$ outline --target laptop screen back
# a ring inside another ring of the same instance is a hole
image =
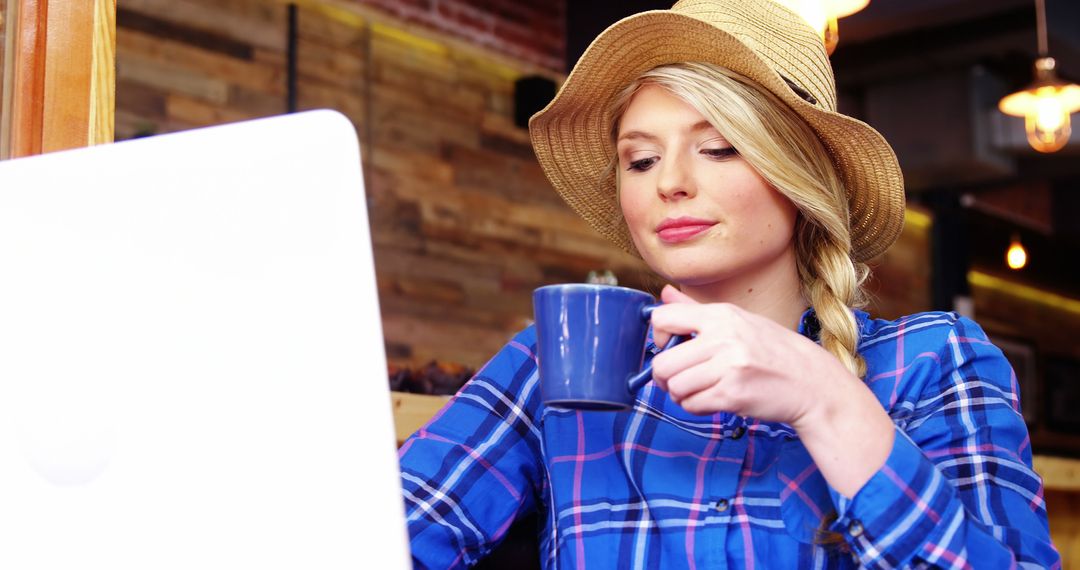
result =
[[[341,115],[323,110],[0,163],[0,568],[176,568],[215,567],[408,568],[409,563],[387,377],[358,146],[353,126]]]

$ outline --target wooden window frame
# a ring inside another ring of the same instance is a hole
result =
[[[110,142],[114,139],[115,91],[116,0],[71,1],[67,0],[7,0],[3,94],[0,104],[0,158],[13,158]]]

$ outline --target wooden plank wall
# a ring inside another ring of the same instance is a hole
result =
[[[255,1],[216,1],[119,0],[117,10],[117,99],[116,130],[118,139],[175,131],[283,113],[285,109],[285,12],[282,6]]]
[[[405,24],[400,27],[309,5],[299,9],[299,107],[304,108],[334,107],[354,121],[362,141],[385,331],[390,359],[400,364],[421,364],[433,359],[478,367],[527,321],[531,311],[530,290],[545,283],[583,280],[589,270],[610,268],[629,286],[645,285],[641,264],[594,235],[552,192],[534,159],[525,130],[513,126],[513,81],[526,73],[557,74],[452,42]],[[117,137],[128,138],[285,112],[286,7],[278,3],[255,0],[120,0],[118,7]]]

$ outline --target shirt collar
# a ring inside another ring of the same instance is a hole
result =
[[[805,310],[800,318],[797,331],[800,334],[816,342],[818,341],[821,327],[820,323],[812,306]]]
[[[815,342],[819,342],[821,326],[813,307],[809,307],[801,316],[797,332]],[[860,341],[862,337],[867,329],[867,323],[869,316],[867,312],[857,309],[853,309],[853,313],[859,333]]]

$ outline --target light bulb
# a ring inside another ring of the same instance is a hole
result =
[[[1037,99],[1034,106],[1035,117],[1035,121],[1037,125],[1041,130],[1050,131],[1056,130],[1068,121],[1068,113],[1065,113],[1062,104],[1055,95],[1053,87],[1043,87],[1038,90],[1036,95]]]
[[[869,0],[777,0],[782,4],[800,15],[813,29],[817,31],[825,46],[827,53],[831,55],[835,49],[839,39],[837,19],[851,15],[863,9],[869,4]]]
[[[1022,269],[1027,264],[1027,253],[1017,236],[1014,236],[1006,254],[1006,260],[1009,267],[1014,270]]]
[[[1036,91],[1034,103],[1025,117],[1025,124],[1029,142],[1034,149],[1041,152],[1055,152],[1066,145],[1071,135],[1071,123],[1069,114],[1058,96],[1054,87],[1047,86],[1041,88]]]
[[[823,2],[819,0],[803,0],[796,4],[797,6],[796,10],[819,34],[824,39],[829,17]]]

